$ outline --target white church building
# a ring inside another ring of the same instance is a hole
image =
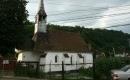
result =
[[[69,32],[57,30],[50,30],[47,28],[46,21],[47,17],[46,13],[44,9],[44,4],[43,0],[40,0],[39,5],[38,14],[37,12],[35,24],[34,35],[32,39],[32,42],[31,40],[27,40],[25,43],[24,47],[19,49],[16,49],[16,51],[18,54],[18,58],[17,60],[21,62],[38,62],[39,64],[39,68],[45,72],[49,72],[51,68],[52,73],[54,71],[61,71],[62,69],[62,62],[64,62],[65,66],[64,64],[65,71],[75,70],[80,68],[83,67],[85,68],[92,67],[93,60],[92,53],[89,48],[89,47],[81,37],[80,34],[81,33]],[[33,43],[31,46],[30,43]],[[50,63],[51,65],[51,66],[49,65]]]

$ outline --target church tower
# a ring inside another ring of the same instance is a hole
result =
[[[35,18],[35,27],[34,31],[35,29],[34,34],[41,32],[39,33],[46,33],[47,31],[46,18],[47,16],[44,8],[44,4],[43,0],[39,0],[39,4],[38,11]]]

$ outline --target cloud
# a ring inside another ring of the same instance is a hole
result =
[[[130,12],[130,1],[128,0],[64,0],[45,0],[45,9],[48,15],[47,19],[49,23],[52,23],[62,25],[67,25],[71,26],[77,25],[84,26],[90,28],[99,28],[111,26],[115,25],[126,24],[130,22],[130,14],[127,14],[127,12]],[[34,18],[34,17],[37,11],[38,4],[38,0],[29,0],[30,4],[29,2],[27,6],[27,10],[28,10],[30,15],[28,19],[32,21],[36,20]],[[127,27],[121,26],[122,27],[110,28],[116,30],[121,30],[125,32],[130,32],[130,28],[128,25]],[[93,17],[95,16],[101,16],[99,17]],[[106,15],[110,15],[111,16],[106,16]],[[84,18],[87,17],[89,18]],[[116,15],[113,15],[114,14]]]
[[[103,28],[115,25],[128,24],[130,20],[130,6],[125,6],[123,7],[118,7],[110,8],[103,13],[102,14],[103,17],[98,20],[98,22],[93,26],[96,26],[96,29],[98,27]]]

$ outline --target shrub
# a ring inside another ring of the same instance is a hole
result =
[[[17,64],[15,71],[14,69],[15,76],[23,76],[27,77],[25,76],[30,77],[38,77],[39,75],[39,71],[35,71],[37,70],[29,66],[22,66],[21,64]]]
[[[93,77],[93,68],[91,67],[87,69],[83,68],[80,68],[79,70],[80,76],[86,76]]]
[[[130,59],[128,57],[124,58],[119,58],[121,57],[113,58],[115,57],[111,58],[99,58],[95,60],[95,78],[98,80],[102,80],[107,79],[105,80],[110,80],[111,77],[110,76],[112,75],[110,74],[112,69],[119,69],[124,66],[128,64],[130,64]],[[80,75],[86,76],[93,77],[93,68],[90,68],[86,69],[82,68],[78,71],[80,71]]]
[[[95,72],[96,76],[95,74],[96,78],[102,79],[103,78],[110,80],[110,76],[112,76],[110,74],[112,69],[119,69],[124,66],[128,64],[130,64],[130,59],[128,58],[122,58],[119,57],[115,58],[104,58],[96,59],[95,62]]]

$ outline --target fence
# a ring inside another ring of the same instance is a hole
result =
[[[13,75],[14,70],[16,67],[16,60],[15,59],[11,60],[5,59],[0,59],[0,77],[3,76],[7,75],[5,76],[12,75]]]
[[[0,60],[0,70],[14,70],[16,65],[16,60]]]
[[[82,79],[87,80],[92,78],[87,77],[86,75],[82,75],[81,71],[79,71],[85,67],[85,66],[89,65],[92,66],[92,63],[76,64],[78,63],[69,65],[68,64],[64,64],[64,62],[61,63],[63,64],[53,64],[49,63],[51,64],[39,65],[39,63],[37,62],[20,62],[18,63],[17,64],[16,69],[14,71],[16,76],[25,76],[30,77],[43,78],[49,80],[67,80],[65,79],[69,80],[73,80],[71,79],[76,80],[84,80]],[[71,69],[69,68],[67,67],[71,67]],[[86,67],[88,68],[90,66]]]

